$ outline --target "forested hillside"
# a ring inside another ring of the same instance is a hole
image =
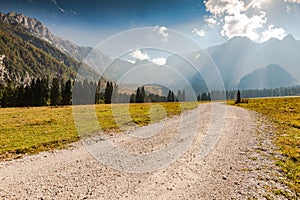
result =
[[[80,66],[80,63],[71,58],[47,42],[33,36],[20,27],[7,24],[0,22],[0,54],[3,58],[3,63],[0,69],[0,83],[5,84],[9,81],[11,81],[17,84],[29,83],[32,78],[51,76],[50,77],[56,76],[74,79]]]

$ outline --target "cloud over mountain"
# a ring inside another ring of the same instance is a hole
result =
[[[208,0],[204,1],[206,9],[211,15],[205,18],[205,20],[207,23],[208,27],[214,28],[219,27],[221,35],[230,39],[236,36],[240,36],[247,37],[254,41],[259,42],[264,42],[272,38],[282,39],[286,36],[288,32],[285,25],[284,28],[281,22],[279,24],[274,16],[274,12],[277,13],[276,17],[285,16],[280,19],[287,19],[292,10],[291,4],[300,3],[300,0],[287,0],[281,1],[259,0]],[[286,12],[275,12],[279,11],[279,7],[283,8],[286,7]]]

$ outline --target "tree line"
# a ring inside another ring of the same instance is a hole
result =
[[[17,107],[40,106],[45,106],[49,105],[53,106],[62,105],[70,105],[72,102],[72,84],[71,80],[66,81],[62,80],[61,81],[57,78],[53,78],[50,88],[49,80],[46,78],[38,78],[31,80],[30,84],[26,85],[21,84],[21,85],[16,86],[11,82],[8,83],[6,87],[2,86],[0,88],[0,103],[1,107]]]
[[[300,95],[300,86],[295,86],[291,87],[285,87],[269,89],[257,89],[241,90],[240,92],[242,97],[245,98],[251,98],[268,97],[289,96],[295,96]],[[236,95],[238,90],[225,90],[227,91],[221,90],[215,90],[213,91],[200,93],[197,98],[198,101],[209,100],[224,100],[224,98],[229,99],[236,99]]]
[[[53,78],[50,82],[48,78],[39,78],[35,79],[32,79],[30,83],[26,85],[23,84],[15,86],[12,82],[8,82],[6,86],[0,84],[0,107],[20,107],[43,106],[76,105],[94,104],[129,103],[160,102],[182,102],[186,101],[186,96],[185,91],[178,90],[176,96],[173,91],[169,90],[166,96],[155,94],[147,94],[144,87],[138,87],[136,91],[132,94],[119,93],[118,86],[112,82],[101,79],[96,83],[88,80],[80,81],[75,81]],[[293,87],[258,90],[242,90],[240,95],[244,98],[259,97],[293,96],[300,95],[300,86]],[[198,95],[197,101],[208,100],[236,99],[237,90],[229,90],[225,91],[215,90],[216,91],[204,92]]]
[[[0,85],[0,105],[2,108],[7,107],[21,107],[44,106],[75,105],[97,104],[126,103],[163,102],[168,102],[185,101],[185,92],[178,90],[177,95],[174,95],[174,91],[169,90],[167,97],[156,94],[146,94],[144,87],[138,87],[136,91],[131,95],[118,92],[118,86],[112,82],[108,81],[100,80],[96,83],[88,80],[78,81],[65,80],[57,78],[53,78],[50,82],[48,78],[38,78],[36,79],[32,79],[30,83],[26,85],[22,84],[17,86],[10,82],[5,86]]]
[[[177,95],[175,95],[173,91],[169,90],[167,96],[161,96],[157,94],[153,94],[151,93],[147,95],[145,91],[145,89],[143,85],[140,89],[140,87],[137,88],[136,92],[131,95],[130,98],[129,103],[136,103],[155,102],[181,102],[185,101],[185,91],[178,90]]]

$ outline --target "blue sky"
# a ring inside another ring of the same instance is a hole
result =
[[[25,14],[27,16],[36,18],[46,25],[53,33],[59,36],[70,40],[80,45],[89,46],[95,46],[108,37],[119,32],[134,28],[154,26],[166,27],[166,29],[174,29],[184,33],[196,40],[201,46],[206,47],[223,42],[235,36],[245,36],[257,42],[263,42],[273,37],[281,39],[288,34],[293,34],[295,38],[300,39],[300,0],[207,0],[203,2],[202,0],[96,0],[21,0],[0,0],[0,11],[6,13],[12,11]]]
[[[107,1],[99,0],[41,0],[1,0],[1,11],[6,13],[10,11],[21,12],[28,16],[36,18],[43,22],[52,32],[82,45],[87,45],[91,46],[100,41],[113,34],[133,28],[148,26],[159,26],[174,27],[183,24],[189,23],[193,21],[201,21],[202,17],[206,12],[202,1],[188,0],[118,0],[111,0]],[[91,36],[89,39],[81,40],[87,35]]]

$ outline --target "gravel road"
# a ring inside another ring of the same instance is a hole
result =
[[[67,149],[46,152],[16,160],[0,162],[0,199],[210,199],[286,199],[280,194],[275,195],[273,191],[285,191],[292,195],[286,186],[281,183],[283,179],[282,173],[275,165],[273,158],[279,156],[271,142],[273,133],[272,125],[261,115],[241,108],[225,105],[221,103],[201,104],[198,109],[186,112],[181,116],[172,117],[155,124],[140,128],[128,133],[106,137],[105,139],[74,143]]]

